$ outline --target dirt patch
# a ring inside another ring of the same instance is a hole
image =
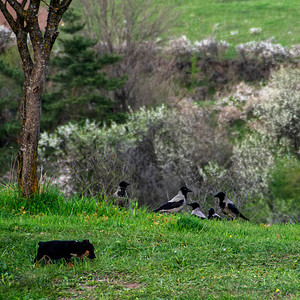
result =
[[[122,289],[138,289],[142,287],[142,284],[138,283],[125,281],[117,280],[114,278],[106,277],[102,277],[104,278],[96,278],[92,280],[88,280],[85,283],[82,281],[75,286],[77,287],[63,288],[64,292],[65,290],[66,296],[62,296],[57,299],[64,300],[66,300],[80,298],[87,296],[93,293],[92,291],[98,287],[101,283],[104,283],[118,287]],[[59,281],[54,282],[58,285],[60,285]]]

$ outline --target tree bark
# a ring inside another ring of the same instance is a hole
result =
[[[41,111],[42,104],[41,99],[52,48],[58,35],[58,26],[64,13],[70,5],[73,0],[0,0],[0,9],[16,36],[18,48],[22,62],[22,67],[24,74],[23,94],[20,106],[20,115],[21,125],[17,157],[18,166],[17,177],[17,183],[24,196],[30,196],[38,191],[37,168],[37,156],[38,144],[40,133]],[[39,25],[38,14],[41,2],[48,6],[48,11],[47,24],[43,35]],[[29,51],[28,42],[28,33],[33,50],[33,54]],[[7,4],[13,9],[16,17],[11,14],[7,8]]]
[[[25,78],[23,89],[23,93],[20,110],[21,128],[20,132],[18,152],[17,156],[18,168],[17,182],[22,191],[26,195],[30,195],[37,192],[38,188],[37,177],[37,150],[40,132],[41,112],[41,99],[43,86],[44,86],[47,63],[45,62],[38,62],[34,67],[30,75]]]

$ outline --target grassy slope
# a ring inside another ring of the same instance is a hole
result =
[[[299,247],[300,225],[275,225],[270,227],[249,222],[211,222],[199,220],[184,213],[168,216],[150,213],[142,209],[134,213],[105,205],[96,205],[94,200],[80,199],[64,204],[63,198],[53,196],[41,198],[44,204],[39,206],[22,202],[3,191],[0,195],[0,204],[3,208],[0,214],[0,271],[1,275],[0,298],[13,299],[29,297],[35,299],[65,297],[116,299],[124,298],[167,299],[174,298],[189,299],[202,298],[211,299],[215,298],[228,299],[236,298],[251,299],[263,299],[278,298],[299,299]],[[93,261],[86,260],[83,264],[75,258],[75,267],[71,268],[62,262],[54,263],[50,266],[34,267],[33,261],[38,241],[57,239],[81,239],[88,238],[95,245],[97,258]]]
[[[174,5],[179,15],[176,26],[173,31],[174,35],[185,35],[192,40],[200,40],[206,38],[211,35],[215,24],[219,24],[215,29],[214,35],[218,39],[223,39],[234,45],[241,43],[245,43],[254,40],[265,40],[274,37],[274,43],[280,43],[285,46],[288,46],[300,43],[300,17],[299,19],[300,4],[300,0],[216,0],[212,1],[202,0],[155,0],[156,5],[160,5],[169,4]],[[249,32],[250,28],[262,28],[261,34],[254,35]],[[82,9],[79,2],[73,1],[72,6]],[[238,30],[238,34],[232,36],[229,32]]]
[[[200,40],[212,34],[215,24],[219,24],[215,29],[215,35],[217,39],[223,39],[235,45],[253,40],[265,40],[274,37],[276,42],[286,46],[300,43],[300,20],[299,16],[300,6],[300,1],[296,0],[235,0],[216,0],[212,1],[200,0],[188,0],[184,1],[177,1],[177,6],[182,15],[179,19],[179,32],[186,35],[193,40]],[[262,32],[256,35],[249,33],[249,28],[262,28]],[[238,34],[232,36],[229,32],[238,30]]]

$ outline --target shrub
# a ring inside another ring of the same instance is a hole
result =
[[[164,106],[153,109],[141,109],[137,112],[129,114],[128,121],[121,125],[114,124],[110,127],[99,127],[96,123],[87,121],[84,126],[70,124],[60,127],[52,134],[42,133],[40,143],[40,159],[47,172],[51,172],[53,177],[58,184],[65,182],[69,192],[96,195],[100,193],[111,194],[115,189],[118,182],[123,178],[133,184],[129,187],[135,191],[134,196],[139,198],[139,204],[155,205],[156,202],[169,199],[173,194],[177,193],[180,186],[193,184],[198,189],[202,179],[197,168],[204,166],[211,160],[218,162],[221,166],[225,164],[230,154],[230,149],[223,132],[214,128],[210,123],[210,114],[187,104],[176,109],[168,109]]]
[[[254,106],[254,115],[263,123],[259,128],[265,134],[279,141],[287,140],[287,141],[294,154],[299,155],[300,137],[300,86],[299,82],[300,74],[300,69],[281,69],[281,70],[273,74],[268,85],[261,92]]]
[[[13,41],[14,37],[12,31],[3,25],[0,25],[0,54],[4,51],[9,44]]]
[[[213,37],[209,37],[209,38],[199,41],[194,42],[194,50],[196,53],[204,58],[209,58],[207,57],[214,58],[224,58],[224,57],[229,46],[228,42],[222,40],[218,41],[214,38]]]
[[[185,35],[183,35],[177,38],[171,39],[165,49],[166,51],[172,55],[177,57],[184,56],[191,56],[194,51],[194,47],[190,40],[189,41]]]
[[[132,183],[132,167],[123,158],[125,154],[130,152],[133,148],[143,141],[143,137],[151,127],[161,119],[165,108],[161,107],[160,109],[147,111],[148,110],[142,109],[135,114],[130,114],[127,124],[119,125],[113,123],[111,127],[100,127],[94,122],[87,121],[83,126],[71,123],[64,126],[59,126],[54,133],[42,133],[39,146],[40,151],[39,155],[41,162],[44,166],[46,171],[50,173],[56,183],[61,186],[69,193],[82,193],[86,195],[97,195],[101,193],[108,195],[115,191],[117,183],[123,178]]]
[[[236,49],[239,55],[243,58],[259,58],[268,61],[283,61],[287,59],[289,59],[293,57],[293,52],[289,49],[284,47],[279,44],[274,44],[270,41],[262,41],[254,42],[256,41],[253,41],[243,44],[236,45]]]
[[[270,211],[270,217],[272,220],[281,221],[287,220],[286,215],[287,209],[277,203],[286,203],[286,207],[288,207],[292,197],[286,192],[286,200],[279,191],[283,185],[278,185],[280,181],[284,180],[286,186],[293,185],[293,177],[285,175],[290,172],[294,173],[291,163],[285,164],[283,171],[279,172],[279,168],[276,162],[281,161],[288,156],[290,161],[298,162],[299,152],[299,135],[300,131],[299,124],[300,111],[299,113],[300,101],[299,84],[297,78],[299,78],[299,70],[291,69],[282,69],[272,75],[269,85],[262,89],[253,103],[252,109],[254,117],[251,121],[252,132],[246,136],[242,142],[234,146],[231,169],[234,173],[236,178],[243,178],[247,187],[255,186],[257,195],[261,195],[265,200],[259,204],[263,207],[267,209],[266,216]]]
[[[233,148],[232,166],[231,168],[235,174],[236,177],[243,179],[246,188],[247,187],[255,186],[258,195],[259,194],[264,195],[268,194],[269,171],[273,167],[274,163],[274,154],[279,150],[275,142],[267,137],[264,137],[254,132],[253,133],[246,135],[243,141],[235,146]],[[274,152],[273,154],[272,149]]]

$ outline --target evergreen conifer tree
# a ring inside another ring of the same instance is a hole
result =
[[[20,122],[18,116],[19,99],[21,98],[22,92],[22,88],[24,77],[22,71],[12,66],[7,62],[0,57],[0,147],[11,145],[11,143],[15,143],[20,129]],[[0,160],[0,166],[1,164],[1,158]]]
[[[107,66],[120,60],[120,56],[106,55],[98,57],[96,53],[92,48],[97,43],[82,34],[83,26],[79,16],[75,11],[70,9],[64,16],[64,25],[61,29],[64,33],[64,37],[59,40],[59,44],[61,49],[52,61],[52,71],[55,75],[51,77],[51,92],[43,96],[43,108],[44,112],[42,120],[42,130],[54,129],[58,126],[69,121],[73,121],[83,123],[86,119],[95,120],[101,123],[110,123],[111,121],[122,122],[125,120],[125,114],[116,111],[114,100],[109,97],[109,91],[112,91],[122,86],[127,78],[109,78],[103,70]]]

